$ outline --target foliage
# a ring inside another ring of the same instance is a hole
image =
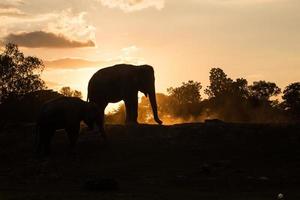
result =
[[[281,89],[274,83],[263,81],[254,82],[252,86],[248,86],[248,83],[246,79],[240,78],[236,79],[235,81],[228,77],[222,69],[216,68],[212,68],[210,72],[210,84],[205,91],[209,98],[204,108],[210,112],[209,114],[226,121],[241,122],[265,122],[282,120],[284,116],[278,108],[279,103],[275,100],[271,101],[270,98],[279,94]]]
[[[174,99],[178,105],[189,104],[198,103],[202,100],[201,99],[200,91],[202,87],[200,82],[195,82],[191,80],[190,80],[186,83],[184,82],[183,81],[182,86],[175,88],[171,87],[167,89],[167,91],[170,97]]]
[[[69,87],[62,87],[59,92],[63,95],[69,97],[75,97],[82,98],[82,94],[81,92],[77,90],[73,90]]]
[[[231,83],[231,94],[237,98],[242,99],[247,99],[249,96],[249,89],[247,80],[243,78],[239,78],[237,79]]]
[[[37,57],[29,56],[25,57],[23,53],[19,50],[17,45],[11,43],[7,43],[4,50],[0,55],[0,103],[4,102],[9,98],[18,98],[23,96],[27,93],[43,89],[45,88],[45,83],[40,77],[41,73],[44,69],[42,60],[38,59]]]
[[[234,81],[230,78],[228,78],[224,71],[222,69],[218,68],[212,68],[210,72],[210,78],[209,76],[210,84],[205,91],[205,92],[209,97],[210,98],[219,98],[219,97],[223,98],[227,96],[234,96],[242,99],[243,98],[248,98],[249,94],[249,92],[248,83],[246,79],[240,78],[236,79],[236,81]]]
[[[300,116],[300,82],[294,82],[296,83],[291,83],[291,84],[287,86],[283,92],[283,97],[282,97],[284,101],[283,102],[284,109],[291,112],[294,115],[299,118]]]
[[[232,83],[232,79],[228,78],[227,77],[227,76],[222,69],[218,68],[212,68],[210,71],[210,77],[209,75],[210,84],[205,91],[205,95],[206,93],[210,98],[215,97],[222,96],[226,94],[229,90]]]
[[[186,118],[184,119],[194,116],[198,115],[201,109],[199,106],[201,101],[201,98],[200,91],[202,87],[200,82],[189,80],[186,84],[184,81],[180,87],[172,88],[172,87],[167,89],[167,90],[169,97],[168,110],[170,115],[175,117]]]
[[[251,97],[252,97],[258,100],[263,101],[269,101],[272,96],[276,96],[281,93],[281,89],[274,83],[272,82],[260,81],[256,81],[258,82],[254,82],[253,85],[249,86],[250,90]]]

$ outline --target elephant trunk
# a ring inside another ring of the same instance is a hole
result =
[[[149,97],[153,113],[154,119],[158,124],[162,124],[162,121],[159,119],[157,110],[157,106],[156,97],[155,89],[153,86],[153,88],[149,93]]]

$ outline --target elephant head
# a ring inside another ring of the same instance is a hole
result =
[[[96,129],[97,132],[101,132],[104,133],[102,122],[102,116],[100,111],[98,107],[95,103],[91,102],[87,102],[86,101],[84,110],[83,119],[84,123],[87,125],[90,130],[92,130]]]
[[[137,82],[138,88],[138,90],[143,93],[147,98],[149,95],[150,103],[152,108],[154,119],[158,124],[162,124],[162,121],[159,119],[157,109],[156,95],[155,88],[155,82],[154,71],[152,67],[153,66],[147,65],[141,65],[143,66],[139,66],[138,70],[139,70],[137,78],[138,84]]]

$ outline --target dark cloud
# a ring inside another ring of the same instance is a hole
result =
[[[26,32],[18,34],[10,34],[5,37],[4,40],[5,43],[12,42],[19,45],[20,46],[32,48],[74,48],[87,47],[91,47],[96,46],[94,42],[90,40],[84,41],[80,41],[72,40],[63,35],[59,34],[50,33],[50,32],[39,31],[35,31],[33,32]]]

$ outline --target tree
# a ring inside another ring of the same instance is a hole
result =
[[[42,60],[36,57],[30,56],[25,57],[23,53],[19,50],[17,44],[7,43],[4,50],[0,55],[0,103],[4,102],[9,98],[16,98],[24,96],[27,93],[32,92],[46,88],[43,80],[41,80],[40,76],[44,68]]]
[[[201,98],[200,91],[202,87],[200,82],[190,80],[186,83],[184,82],[183,81],[182,86],[175,88],[168,88],[167,91],[170,99],[169,100],[169,111],[174,117],[178,117],[187,118],[193,116],[193,117],[199,115],[201,108],[199,107],[201,100]]]
[[[183,81],[182,86],[175,88],[171,87],[167,89],[168,94],[177,101],[178,104],[189,104],[198,103],[202,100],[201,99],[200,91],[202,87],[200,82],[190,80],[186,83],[184,82]]]
[[[247,108],[247,100],[249,96],[249,89],[247,80],[243,78],[239,78],[235,80],[235,81],[228,77],[222,69],[218,68],[212,68],[210,72],[210,84],[205,91],[205,92],[209,97],[208,101],[206,105],[212,114],[213,115],[220,119],[228,121],[244,121],[248,120],[249,116]]]
[[[268,102],[272,96],[276,96],[281,93],[281,90],[275,83],[263,81],[256,81],[258,82],[254,82],[253,85],[249,86],[250,90],[251,97],[260,101],[264,102]]]
[[[285,109],[289,111],[293,114],[297,115],[299,118],[300,114],[300,82],[296,82],[287,86],[283,92],[284,95],[283,95],[282,99],[284,100],[283,103]]]
[[[239,99],[247,99],[249,96],[249,89],[247,80],[243,78],[239,78],[237,79],[235,80],[237,81],[233,81],[231,85],[231,91],[232,95]]]
[[[82,94],[81,92],[77,90],[73,90],[69,87],[62,87],[59,92],[63,95],[69,97],[75,97],[82,98]]]
[[[228,92],[231,85],[233,81],[229,78],[227,78],[227,76],[222,69],[218,68],[212,68],[210,71],[210,77],[209,75],[210,84],[205,91],[205,95],[206,93],[210,98],[212,97],[216,97],[224,95]]]

